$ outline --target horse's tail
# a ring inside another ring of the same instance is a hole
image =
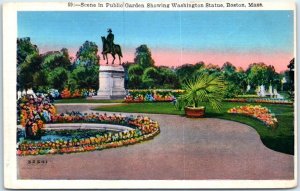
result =
[[[123,57],[121,47],[120,45],[116,45],[120,51],[119,52],[120,57]]]

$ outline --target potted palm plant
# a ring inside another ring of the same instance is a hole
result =
[[[204,117],[205,113],[205,105],[208,104],[215,110],[220,111],[225,91],[225,85],[224,81],[222,77],[214,74],[210,75],[206,73],[192,79],[186,81],[183,85],[184,93],[177,99],[176,107],[181,110],[184,108],[187,117]]]

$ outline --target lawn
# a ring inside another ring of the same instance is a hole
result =
[[[294,110],[293,106],[289,105],[269,104],[259,104],[271,110],[276,115],[279,124],[277,128],[275,129],[268,127],[262,122],[258,120],[251,117],[234,114],[227,113],[227,110],[233,107],[244,105],[248,103],[240,103],[224,102],[221,112],[217,113],[213,111],[211,107],[208,106],[206,109],[206,117],[220,118],[240,122],[246,124],[254,128],[259,134],[263,143],[269,148],[276,151],[285,153],[290,154],[294,154]],[[96,110],[103,111],[119,112],[138,113],[170,114],[177,115],[183,115],[185,112],[176,110],[172,103],[132,103],[130,104],[125,104],[114,106],[105,106],[97,107]],[[258,105],[253,103],[248,105]]]
[[[121,103],[125,100],[121,99],[123,100],[97,100],[82,98],[74,98],[72,99],[63,99],[55,100],[54,104],[59,103]]]

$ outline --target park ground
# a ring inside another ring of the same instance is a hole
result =
[[[206,107],[206,117],[211,118],[217,118],[240,122],[241,123],[246,124],[250,126],[256,130],[260,136],[263,143],[269,148],[276,151],[285,153],[290,154],[294,154],[294,109],[293,105],[277,104],[249,103],[243,103],[223,102],[223,106],[220,112],[216,112],[209,106]],[[55,103],[60,104],[74,104],[80,107],[78,104],[83,104],[80,109],[88,109],[90,104],[97,104],[93,106],[93,110],[98,111],[102,111],[136,113],[168,114],[174,115],[178,115],[183,116],[185,111],[176,110],[173,104],[168,102],[156,103],[129,103],[131,104],[122,103],[124,100],[97,100],[75,99],[68,99],[66,100],[59,100]],[[226,113],[232,107],[242,106],[243,105],[260,105],[268,108],[271,112],[275,114],[278,120],[278,124],[277,128],[272,128],[268,127],[260,121],[251,117]],[[77,110],[77,107],[73,107],[72,109]],[[113,103],[121,103],[123,104],[111,104]],[[63,105],[59,106],[63,108]]]
[[[223,119],[218,119],[211,115],[209,109],[207,112],[208,118],[198,119],[190,119],[173,113],[169,114],[140,114],[146,115],[159,122],[161,129],[161,133],[152,140],[139,144],[123,147],[93,152],[57,155],[18,157],[18,162],[19,168],[18,177],[22,179],[109,179],[113,180],[124,179],[145,180],[149,179],[153,180],[194,179],[243,179],[260,180],[283,179],[294,179],[294,159],[293,155],[286,154],[272,150],[266,147],[261,140],[262,135],[257,129],[248,125]],[[108,112],[121,112],[123,105],[103,105],[99,104],[83,104],[79,105],[73,104],[57,104],[58,112],[70,111],[75,109],[85,112],[96,112],[90,108]],[[45,159],[49,160],[46,166],[29,166],[26,161],[33,159]],[[130,110],[136,107],[140,108],[140,112],[147,110],[146,105],[131,104],[126,106],[127,110],[123,111],[130,115]],[[289,106],[278,106],[281,108],[286,108],[285,115],[289,110]],[[166,112],[156,104],[156,108],[162,113]],[[163,108],[170,103],[161,103]],[[272,133],[276,130],[270,130]]]

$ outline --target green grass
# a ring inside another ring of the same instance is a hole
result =
[[[276,151],[285,153],[290,154],[294,154],[294,110],[293,106],[289,105],[271,104],[240,103],[224,102],[221,112],[217,113],[213,111],[211,107],[206,107],[206,117],[219,118],[228,120],[235,121],[246,124],[254,128],[259,134],[263,143],[269,148]],[[184,111],[180,111],[176,110],[172,103],[132,103],[128,104],[124,104],[115,106],[105,106],[97,107],[96,110],[103,111],[119,112],[138,113],[168,114],[177,115],[184,115]],[[278,127],[274,129],[268,127],[262,122],[258,120],[251,117],[240,115],[227,113],[227,110],[233,107],[239,106],[241,105],[261,105],[268,108],[275,114],[278,121]]]
[[[83,98],[75,98],[73,99],[63,99],[55,100],[54,104],[59,103],[121,103],[125,100],[95,100]]]

